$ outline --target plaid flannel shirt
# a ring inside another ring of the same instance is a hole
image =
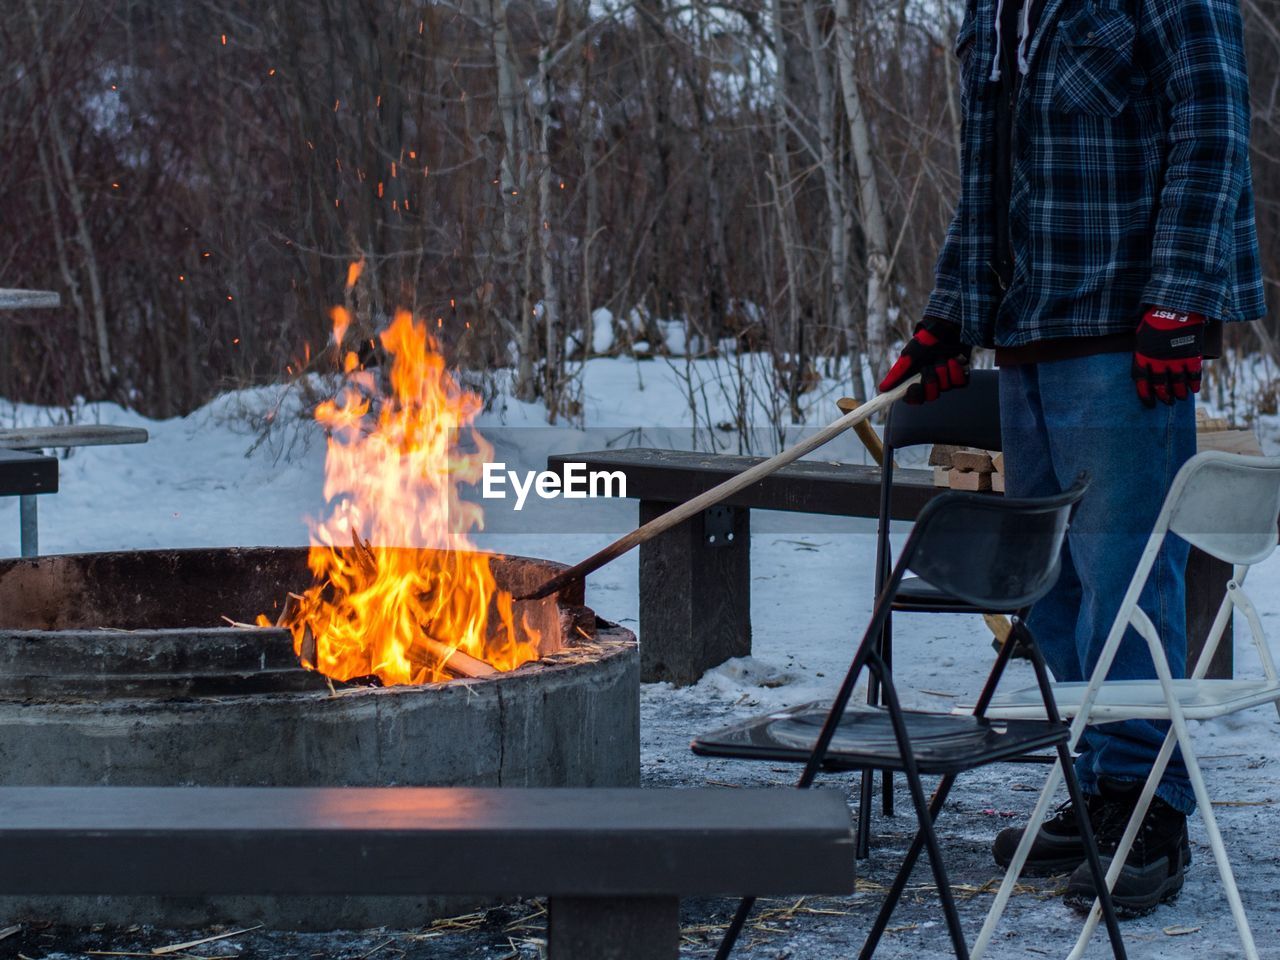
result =
[[[1013,113],[1015,130],[1009,221],[1014,273],[1005,291],[992,265],[996,249],[992,194],[999,81],[990,80],[995,53],[995,0],[971,0],[955,46],[962,65],[963,152],[961,196],[937,262],[936,283],[925,313],[960,324],[964,341],[981,346],[1015,346],[1050,338],[1096,336],[1133,331],[1146,305],[1199,313],[1220,321],[1252,320],[1265,314],[1249,157],[1249,105],[1240,13],[1235,0],[1045,0]]]

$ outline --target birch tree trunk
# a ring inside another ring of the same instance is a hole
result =
[[[797,243],[800,232],[795,207],[793,178],[787,137],[788,121],[788,78],[789,50],[783,17],[781,0],[771,0],[771,34],[776,66],[773,86],[772,123],[773,150],[771,179],[777,210],[779,233],[783,256],[786,281],[787,315],[787,336],[792,366],[787,388],[793,420],[799,417],[800,375],[806,360],[798,289],[801,281]]]
[[[948,115],[956,157],[956,167],[960,167],[962,159],[962,119],[960,115],[958,82],[955,73],[955,58],[951,55],[949,43],[944,39],[943,53],[942,57],[946,89]],[[957,27],[953,15],[948,13],[946,38],[954,37]]]
[[[89,224],[84,200],[57,107],[48,57],[37,57],[42,85],[45,94],[43,106],[47,121],[44,127],[64,181],[66,195],[75,222],[76,236],[83,260],[83,269],[89,288],[89,304],[94,333],[99,382],[106,386],[114,381],[109,334],[107,329],[105,300],[97,254]],[[34,0],[27,0],[27,7],[38,50],[43,47],[42,23]]]
[[[561,349],[562,330],[559,286],[554,263],[554,238],[552,204],[552,177],[550,143],[554,90],[550,72],[551,51],[545,46],[539,51],[538,86],[541,102],[537,104],[539,241],[545,349],[545,384],[544,395],[549,421],[555,424],[559,410],[563,380]]]
[[[837,49],[839,72],[859,188],[862,227],[866,240],[867,305],[866,328],[866,347],[870,365],[877,379],[884,369],[888,325],[890,248],[888,229],[876,173],[869,128],[863,108],[854,67],[853,26],[849,0],[835,0]]]
[[[802,7],[818,102],[819,161],[822,170],[829,217],[829,240],[831,263],[831,281],[836,313],[836,324],[841,333],[853,336],[852,311],[847,283],[846,206],[843,202],[839,161],[835,151],[835,101],[829,66],[825,56],[823,40],[817,17],[816,0],[803,0]]]
[[[499,111],[504,137],[504,143],[499,165],[499,173],[503,221],[501,235],[501,245],[506,267],[514,277],[517,273],[514,268],[520,252],[520,224],[519,201],[523,185],[521,104],[523,100],[512,54],[505,0],[490,0],[490,16],[493,52],[497,77]],[[517,374],[515,393],[520,400],[529,401],[535,399],[533,315],[527,304],[527,288],[517,291],[511,301],[521,313],[517,346]]]
[[[54,180],[54,173],[41,130],[36,130],[36,141],[39,161],[49,209],[50,227],[53,236],[58,266],[75,310],[77,330],[77,341],[76,348],[85,382],[91,384],[97,381],[92,361],[93,343],[87,305],[84,300],[79,280],[72,268],[62,225],[61,211]]]

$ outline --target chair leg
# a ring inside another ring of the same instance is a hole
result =
[[[1097,903],[1106,922],[1113,955],[1117,960],[1126,960],[1126,952],[1111,896],[1111,889],[1102,868],[1095,837],[1075,771],[1070,748],[1064,743],[1058,743],[1056,750],[1058,761],[1056,767],[1064,779],[1084,845],[1086,857],[1098,893]],[[1026,611],[1020,611],[1013,624],[1013,632],[1005,644],[1010,647],[1017,639],[1024,645],[1033,667],[1049,721],[1056,724],[1062,720],[1054,698],[1047,667],[1040,649],[1026,624]],[[1019,845],[1019,852],[1029,852],[1030,844],[1027,837],[1034,837],[1039,828],[1038,822],[1034,833],[1028,829]],[[1018,870],[1023,866],[1025,860],[1018,860]]]
[[[1219,830],[1180,701],[1174,689],[1170,668],[1157,630],[1145,613],[1138,608],[1134,617],[1134,625],[1147,641],[1168,708],[1171,731],[1183,753],[1183,759],[1217,863],[1227,899],[1247,957],[1251,960],[1257,960],[1257,950]],[[1156,786],[1154,777],[1149,777],[1141,799],[1148,804]],[[1136,812],[1128,827],[1135,829],[1145,811],[1145,804],[1142,813]],[[1159,759],[1168,760],[1163,747]]]
[[[886,895],[876,919],[860,953],[860,960],[869,960],[876,949],[925,845],[925,836],[922,827],[917,832],[894,880]],[[930,802],[929,815],[931,822],[935,820],[940,812],[947,796],[956,779],[956,775],[946,775],[940,782]]]
[[[857,827],[855,847],[855,859],[869,859],[869,849],[871,818],[871,811],[874,794],[874,771],[868,769],[861,772],[859,787],[859,797]]]
[[[1101,864],[1095,837],[1075,771],[1071,755],[1065,744],[1058,744],[1059,761],[1076,816],[1078,826],[1085,846],[1086,858],[1096,888],[1099,892],[1097,902],[1105,921],[1115,960],[1127,960],[1127,955],[1105,874]]]
[[[1181,712],[1177,710],[1171,720],[1171,727],[1124,833],[1118,845],[1106,878],[1108,889],[1113,887],[1148,809],[1156,788],[1171,757],[1175,743],[1181,747],[1184,762],[1203,818],[1225,893],[1248,960],[1258,960],[1257,948],[1239,894],[1198,762],[1190,743],[1190,735]],[[1100,918],[1100,905],[1096,901],[1068,960],[1080,960]]]
[[[977,937],[971,955],[972,960],[980,960],[987,948],[1028,857],[1032,843],[1047,815],[1049,807],[1063,773],[1063,764],[1060,758],[1049,773],[1017,848]]]
[[[855,859],[869,859],[872,806],[874,797],[875,770],[866,768],[860,775],[858,815],[855,842]],[[892,610],[887,611],[877,645],[877,650],[886,663],[891,662],[892,636]],[[879,676],[874,671],[868,676],[867,703],[871,706],[880,706],[882,702]],[[882,785],[885,792],[881,807],[886,815],[892,815],[892,786],[889,778],[891,774],[886,771],[883,775]]]
[[[934,827],[929,805],[926,799],[903,716],[903,712],[890,679],[883,683],[883,694],[904,767],[904,773],[928,854],[939,896],[957,960],[969,960],[969,953]],[[882,670],[883,663],[875,663]],[[879,659],[872,657],[873,664]]]
[[[882,814],[887,817],[894,816],[894,800],[893,791],[894,771],[886,769],[881,772],[882,785]],[[887,671],[892,671],[893,653],[892,616],[886,620],[881,652],[881,658]]]
[[[733,918],[717,950],[714,960],[727,960],[756,901],[756,897],[745,897],[740,902]]]
[[[1136,803],[1134,811],[1112,855],[1112,862],[1104,879],[1109,890],[1113,888],[1134,841],[1164,771],[1171,757],[1176,740],[1174,730],[1170,728]],[[1074,947],[1069,955],[1069,960],[1080,960],[1101,919],[1100,903],[1096,900]]]
[[[1183,759],[1191,781],[1224,887],[1224,891],[1237,927],[1248,960],[1258,960],[1258,953],[1216,819],[1197,759],[1189,746],[1189,733],[1186,728],[1184,719],[1180,714],[1173,722],[1178,728],[1178,739],[1182,749]]]
[[[887,601],[881,601],[877,606],[860,647],[834,699],[826,721],[816,740],[807,762],[797,782],[797,789],[807,789],[812,783],[820,769],[827,749],[855,687],[856,680],[869,659],[875,658],[874,645],[869,645],[869,638],[874,637],[882,629],[888,609]],[[727,959],[755,902],[755,897],[747,897],[742,900],[716,954],[717,960]],[[874,668],[868,681],[875,681],[880,676]],[[900,574],[891,583],[891,588],[895,590]],[[864,652],[870,646],[870,653]]]

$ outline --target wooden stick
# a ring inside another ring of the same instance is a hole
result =
[[[846,430],[852,428],[889,406],[905,394],[908,387],[920,380],[918,375],[849,412],[808,438],[691,499],[634,530],[585,560],[559,573],[534,590],[514,599],[531,600],[543,598],[571,583],[579,580],[634,548],[730,497],[825,444]]]
[[[869,422],[864,420],[853,427],[855,432],[877,465],[883,466],[884,458],[884,449],[881,439]],[[845,397],[837,399],[837,406],[842,413],[848,413],[858,408],[862,402],[856,398]]]
[[[431,655],[431,660],[416,654],[415,648],[411,648],[407,653],[408,658],[416,666],[432,668],[438,665],[451,672],[466,678],[485,678],[495,676],[499,671],[491,665],[458,649],[452,649],[447,645],[428,637],[423,636],[415,646],[420,647]]]
[[[1001,614],[983,613],[984,621],[996,640],[1002,645],[1007,641],[1012,631],[1012,625],[1009,619]]]
[[[202,939],[155,948],[150,951],[151,956],[162,956],[175,953],[183,952],[193,947],[241,935],[261,929],[264,925],[260,923],[255,926],[207,937]]]

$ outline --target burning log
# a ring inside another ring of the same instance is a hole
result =
[[[460,650],[451,648],[446,645],[428,637],[423,637],[419,644],[405,652],[408,659],[416,666],[431,670],[440,667],[460,677],[471,679],[485,678],[495,676],[499,671],[491,665]],[[430,658],[422,657],[418,650],[418,645],[429,654]]]

